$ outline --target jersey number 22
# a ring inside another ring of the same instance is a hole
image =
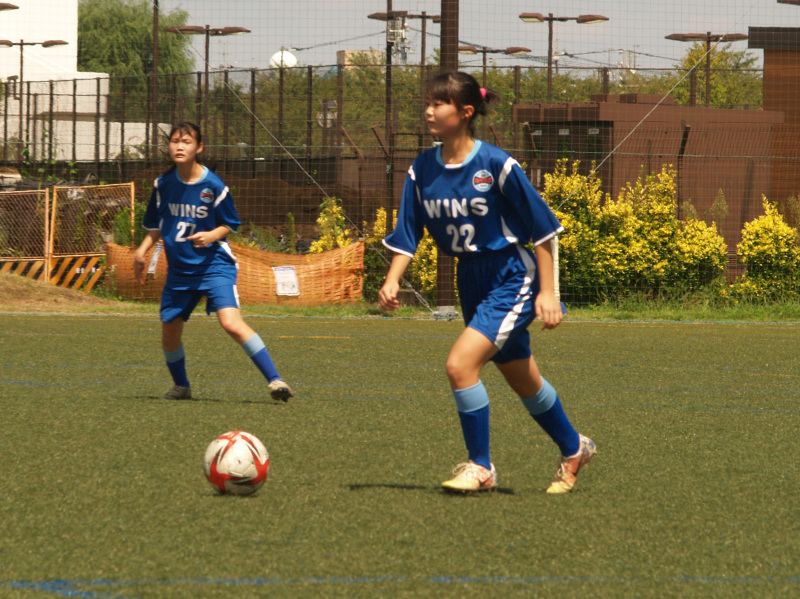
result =
[[[478,248],[472,244],[476,230],[472,224],[464,224],[458,227],[452,223],[445,228],[448,235],[452,236],[451,245],[451,250],[455,253],[462,253],[468,251],[474,251]]]

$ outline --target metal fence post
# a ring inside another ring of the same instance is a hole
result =
[[[100,175],[100,128],[101,106],[101,79],[98,77],[96,81],[96,103],[95,126],[95,154],[96,174],[99,179]]]
[[[73,79],[72,108],[72,158],[73,162],[77,162],[77,79]]]

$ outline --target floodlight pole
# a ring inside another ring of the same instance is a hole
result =
[[[586,14],[575,17],[559,16],[555,16],[551,12],[546,16],[540,13],[523,13],[518,16],[524,22],[540,23],[547,21],[548,25],[548,52],[547,75],[547,101],[552,102],[553,40],[553,25],[554,21],[566,22],[567,21],[575,21],[579,24],[593,24],[609,20],[603,15]]]
[[[724,34],[714,34],[709,31],[704,34],[700,33],[676,33],[665,36],[665,39],[686,42],[694,42],[701,41],[705,42],[705,74],[706,78],[705,85],[705,106],[710,107],[711,86],[710,82],[711,76],[711,60],[712,42],[725,42],[742,41],[750,38],[747,34],[730,33]]]
[[[153,67],[152,76],[153,81],[151,86],[152,98],[152,147],[154,148],[153,155],[154,158],[158,156],[158,79],[159,57],[158,35],[159,19],[159,0],[153,0]]]
[[[242,27],[236,26],[217,28],[206,25],[204,26],[182,26],[168,27],[164,30],[169,33],[180,34],[202,34],[205,36],[204,43],[204,92],[205,96],[203,116],[203,131],[208,137],[209,99],[209,64],[210,56],[209,52],[210,40],[210,35],[219,36],[224,36],[251,33],[249,29]]]

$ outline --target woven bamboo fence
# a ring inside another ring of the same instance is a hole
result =
[[[237,259],[239,268],[237,288],[242,302],[312,305],[352,303],[361,300],[364,265],[364,243],[359,241],[345,247],[316,254],[292,255],[267,252],[232,243],[231,248]],[[167,264],[163,254],[159,257],[155,273],[147,276],[144,286],[135,280],[133,270],[133,256],[135,249],[109,243],[106,247],[106,285],[114,292],[125,298],[154,301],[159,299],[166,280]],[[274,268],[292,267],[296,276],[298,295],[279,295]],[[147,256],[148,265],[152,256],[152,249]]]

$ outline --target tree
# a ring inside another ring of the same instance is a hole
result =
[[[730,43],[712,46],[711,55],[711,83],[710,106],[727,108],[762,107],[762,83],[760,71],[756,69],[757,58],[746,51],[733,51]],[[697,96],[699,104],[705,92],[706,70],[706,45],[702,42],[697,42],[692,45],[676,68],[681,69],[681,76],[694,68],[697,73]],[[676,88],[674,94],[678,103],[688,105],[690,93],[690,78],[688,75]]]
[[[152,3],[147,0],[80,0],[78,15],[78,70],[107,73],[112,77],[109,108],[112,112],[118,107],[124,84],[124,94],[130,98],[125,108],[128,117],[141,118],[147,92],[147,76],[153,72],[153,20]],[[159,33],[159,73],[187,73],[195,67],[190,52],[191,41],[185,36]],[[179,8],[169,13],[161,14],[159,21],[160,27],[185,25],[189,14]]]

